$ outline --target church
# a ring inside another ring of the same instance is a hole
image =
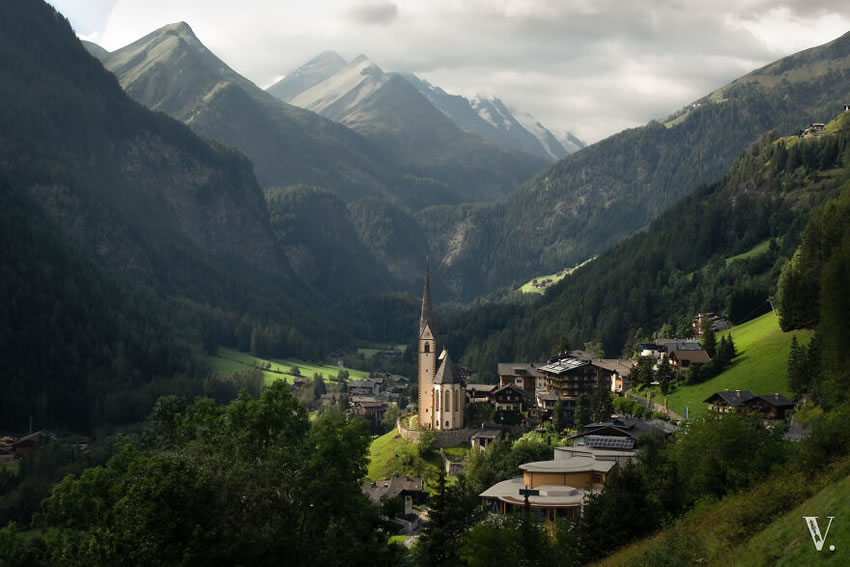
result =
[[[462,377],[453,364],[445,348],[438,356],[432,312],[430,277],[429,267],[427,265],[419,328],[418,347],[418,385],[419,389],[418,408],[418,421],[422,428],[438,431],[443,431],[463,429],[464,421],[465,394]]]

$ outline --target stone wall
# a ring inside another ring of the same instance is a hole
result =
[[[644,398],[643,398],[629,394],[625,394],[628,398],[641,404],[646,407],[648,407],[652,410],[662,413],[666,413],[671,419],[685,421],[684,417],[683,417],[669,409],[665,409],[663,405],[660,405],[653,402],[649,402]]]
[[[467,428],[465,429],[450,431],[434,431],[435,435],[434,448],[445,448],[469,442],[472,436],[479,429],[471,429]],[[416,429],[409,429],[402,425],[400,418],[397,422],[397,429],[400,435],[405,439],[413,443],[418,443],[419,439],[420,431]]]

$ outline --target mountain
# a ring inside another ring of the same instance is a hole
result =
[[[285,80],[269,88],[270,92],[287,93],[284,101],[320,114],[355,130],[391,156],[402,167],[417,177],[433,179],[445,184],[455,203],[498,200],[511,193],[518,185],[545,167],[547,160],[485,142],[479,137],[464,132],[432,104],[409,82],[397,74],[387,73],[362,54],[331,75],[296,94],[295,83]],[[315,63],[311,62],[306,67],[290,73],[290,77],[311,76],[314,80],[327,72],[329,67],[320,65],[314,75]]]
[[[146,109],[129,98],[112,75],[80,44],[67,20],[46,3],[33,1],[0,3],[0,184],[3,251],[0,268],[4,301],[0,313],[0,362],[4,369],[0,427],[20,430],[31,415],[38,427],[57,425],[85,429],[104,423],[121,424],[145,418],[159,394],[214,395],[202,348],[241,343],[246,350],[255,341],[278,336],[274,349],[281,355],[315,356],[311,350],[342,343],[336,324],[325,327],[322,298],[296,279],[279,249],[262,191],[245,157],[214,142],[202,140],[182,123]]]
[[[560,159],[576,150],[576,144],[571,144],[571,150],[566,149],[552,133],[531,116],[526,113],[512,113],[499,98],[484,99],[479,97],[471,100],[459,95],[452,95],[411,73],[400,74],[463,131],[477,135],[490,142],[542,157],[551,161]],[[585,145],[579,141],[579,149]]]
[[[392,200],[399,199],[394,166],[361,136],[351,130],[315,114],[283,103],[231,69],[201,43],[187,24],[183,22],[166,26],[102,58],[104,66],[115,74],[128,94],[150,109],[163,112],[187,124],[197,133],[238,149],[252,161],[257,178],[263,187],[284,187],[303,184],[330,189],[347,201],[367,195],[379,195]]]
[[[709,311],[723,313],[737,324],[771,310],[770,298],[776,298],[780,272],[787,281],[779,295],[784,317],[791,318],[793,301],[796,312],[819,309],[816,300],[821,269],[811,267],[826,263],[828,251],[840,248],[850,205],[850,112],[842,112],[821,134],[813,138],[779,137],[770,131],[737,158],[724,177],[682,199],[643,230],[574,272],[530,304],[491,304],[461,315],[448,328],[464,329],[447,341],[447,348],[464,353],[463,364],[476,371],[492,374],[499,359],[536,360],[547,356],[555,345],[565,340],[571,345],[580,345],[587,341],[600,341],[608,354],[631,353],[631,345],[667,325],[669,335],[688,336],[695,313]],[[804,228],[819,216],[829,220],[829,227]],[[846,278],[836,295],[846,297]],[[808,245],[796,252],[805,234]],[[793,256],[794,270],[784,267]],[[843,201],[829,201],[843,192]],[[808,250],[816,260],[805,262]],[[824,214],[815,212],[825,201]]]
[[[456,291],[465,298],[577,264],[604,251],[643,227],[682,197],[723,174],[738,154],[763,133],[774,128],[782,135],[833,116],[850,97],[850,33],[827,44],[781,60],[756,71],[703,98],[669,118],[616,134],[565,158],[527,184],[500,205],[439,211],[442,230],[429,232],[432,251],[453,251],[437,255],[437,271],[456,284]],[[432,210],[420,213],[422,223],[434,222]]]
[[[327,51],[322,53],[283,78],[267,89],[267,92],[284,101],[289,101],[298,94],[329,78],[344,68],[347,64],[344,58],[334,52]]]

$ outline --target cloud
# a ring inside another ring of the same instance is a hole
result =
[[[393,3],[385,3],[383,4],[369,4],[355,7],[350,12],[354,20],[359,23],[370,25],[389,25],[398,17],[398,7]]]
[[[829,41],[850,29],[850,2],[823,0],[636,0],[632,2],[609,0],[452,0],[395,3],[384,0],[289,0],[285,2],[242,0],[238,3],[210,0],[101,0],[108,15],[100,35],[104,48],[116,49],[163,25],[182,20],[190,24],[200,39],[230,66],[258,84],[266,85],[323,51],[332,49],[349,59],[363,52],[387,71],[411,71],[448,91],[462,94],[493,93],[510,105],[533,115],[551,129],[570,130],[592,142],[622,129],[663,117],[741,75],[790,53]],[[82,15],[90,4],[81,0],[55,0]]]

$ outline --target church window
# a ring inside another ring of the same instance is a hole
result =
[[[436,404],[435,411],[440,411],[440,406],[441,396],[439,395],[439,391],[437,391],[435,396],[434,397],[436,401]]]
[[[450,390],[446,390],[445,395],[445,411],[451,411],[451,392]]]
[[[424,346],[424,351],[425,353],[429,353],[430,351],[430,344],[426,342]]]
[[[454,392],[454,405],[455,411],[459,411],[460,409],[459,392],[461,391],[457,388]]]

